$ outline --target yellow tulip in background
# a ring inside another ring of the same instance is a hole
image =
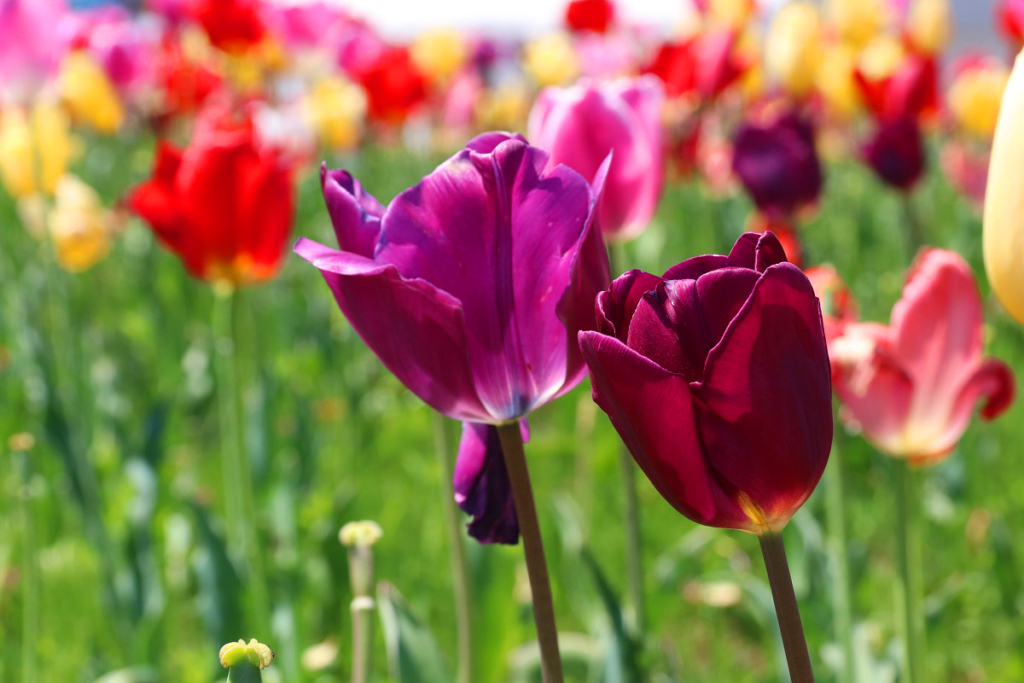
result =
[[[524,69],[542,87],[565,84],[574,79],[580,73],[575,48],[567,35],[558,33],[539,37],[526,44],[523,50]]]
[[[359,86],[341,77],[329,77],[320,81],[305,99],[303,105],[303,113],[308,125],[315,131],[320,145],[328,149],[339,150],[353,149],[358,143],[367,106],[366,94]]]
[[[823,49],[820,63],[816,73],[816,86],[832,113],[839,119],[846,119],[852,116],[859,110],[861,102],[860,92],[854,76],[857,63],[856,55],[853,49],[841,42],[836,42]]]
[[[942,52],[950,43],[953,31],[953,24],[949,0],[915,0],[910,9],[906,29],[911,41],[917,49],[927,54],[936,54]]]
[[[102,205],[100,198],[95,190],[74,175],[65,175],[57,185],[54,206],[49,214],[48,227],[54,245],[58,263],[66,270],[77,273],[88,269],[108,253],[117,222],[114,213]]]
[[[462,66],[468,57],[468,48],[463,33],[453,29],[436,29],[420,34],[410,47],[410,55],[415,66],[435,84],[447,82]]]
[[[0,111],[0,178],[9,194],[16,198],[22,198],[41,193],[51,195],[55,192],[58,181],[64,174],[75,149],[75,142],[70,132],[70,124],[67,114],[54,103],[39,103],[29,112],[19,108],[11,108]]]
[[[710,22],[714,25],[727,27],[739,31],[746,27],[754,13],[756,6],[754,0],[710,0],[707,12]]]
[[[117,131],[124,122],[125,114],[124,108],[113,84],[100,66],[84,51],[76,51],[69,54],[62,63],[58,80],[61,97],[75,120],[79,121],[100,133],[111,134]]]
[[[815,5],[809,2],[799,1],[787,4],[778,12],[767,35],[765,47],[765,68],[770,79],[778,83],[791,94],[797,97],[804,97],[814,89],[822,52],[821,39],[821,23],[819,13]]]
[[[985,266],[991,286],[1008,312],[1020,322],[1024,323],[1024,210],[1024,175],[1021,170],[1024,157],[1024,52],[1017,59],[1004,94],[995,134],[990,164],[984,214],[983,247]]]
[[[966,70],[956,77],[947,93],[947,103],[954,120],[962,131],[986,141],[992,138],[995,132],[1001,103],[1009,78],[1009,71],[998,62]]]
[[[892,20],[889,0],[826,0],[826,16],[842,40],[857,49],[862,48],[888,28]]]

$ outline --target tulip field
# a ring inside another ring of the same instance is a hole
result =
[[[511,36],[442,27],[400,40],[338,3],[261,0],[152,0],[122,3],[0,0],[0,681],[111,683],[535,683],[1016,683],[1024,680],[1024,416],[1016,385],[1024,366],[1024,263],[1020,160],[1024,154],[1024,62],[1006,58],[1024,47],[1024,2],[999,1],[988,53],[956,43],[960,6],[951,0],[693,1],[674,28],[635,20],[625,2],[571,0],[546,34]]]

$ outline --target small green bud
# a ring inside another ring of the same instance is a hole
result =
[[[269,666],[273,660],[275,655],[271,648],[253,639],[247,644],[241,638],[239,641],[226,644],[220,649],[219,658],[222,665],[229,670],[228,675],[228,681],[238,681],[238,683],[244,683],[260,681],[260,671]]]
[[[381,527],[376,523],[372,521],[358,521],[345,524],[341,529],[339,533],[339,539],[341,543],[347,547],[371,547],[379,541],[383,534]]]

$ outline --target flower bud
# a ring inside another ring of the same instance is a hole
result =
[[[226,644],[220,649],[219,658],[222,665],[228,669],[228,683],[259,683],[261,676],[260,672],[271,664],[275,656],[273,650],[265,644],[260,643],[255,639],[251,639],[247,645],[244,640],[240,639],[236,642]]]

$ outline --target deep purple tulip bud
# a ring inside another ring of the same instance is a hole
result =
[[[924,144],[919,124],[913,117],[904,117],[895,119],[878,121],[877,128],[863,149],[863,156],[866,162],[883,182],[903,192],[909,192],[922,177],[926,162]]]
[[[528,128],[532,142],[551,154],[549,165],[564,164],[589,178],[594,175],[609,154],[613,153],[606,184],[599,205],[599,224],[606,238],[627,239],[635,236],[646,228],[657,208],[663,189],[665,159],[662,129],[663,86],[657,78],[648,76],[605,83],[586,80],[570,88],[549,87],[540,93],[530,115]]]
[[[468,527],[468,534],[483,544],[496,543],[515,545],[519,538],[519,527],[508,474],[502,453],[497,427],[478,423],[464,423],[453,480],[456,502],[462,510],[473,518]],[[528,422],[522,420],[521,427],[523,442],[529,442]]]
[[[815,144],[815,136],[812,121],[792,111],[787,111],[764,122],[747,121],[739,129],[734,140],[733,170],[760,211],[774,218],[790,216],[803,207],[816,203],[822,190],[823,174]]]
[[[608,415],[636,461],[663,497],[685,516],[704,525],[760,532],[781,529],[813,491],[827,463],[832,437],[830,369],[818,300],[805,274],[787,261],[779,241],[771,232],[742,235],[728,256],[709,255],[692,258],[673,267],[662,278],[635,270],[623,275],[598,297],[599,331],[581,332],[580,343],[591,374],[594,399]]]
[[[545,171],[549,156],[517,135],[490,132],[476,138],[414,187],[402,192],[385,209],[346,172],[321,170],[321,184],[341,250],[335,250],[303,238],[294,249],[322,271],[344,315],[379,358],[412,392],[441,413],[458,420],[496,424],[514,421],[576,386],[587,372],[575,340],[579,330],[593,329],[593,297],[608,285],[608,262],[601,236],[592,224],[608,164],[600,168],[593,185],[565,165]]]

